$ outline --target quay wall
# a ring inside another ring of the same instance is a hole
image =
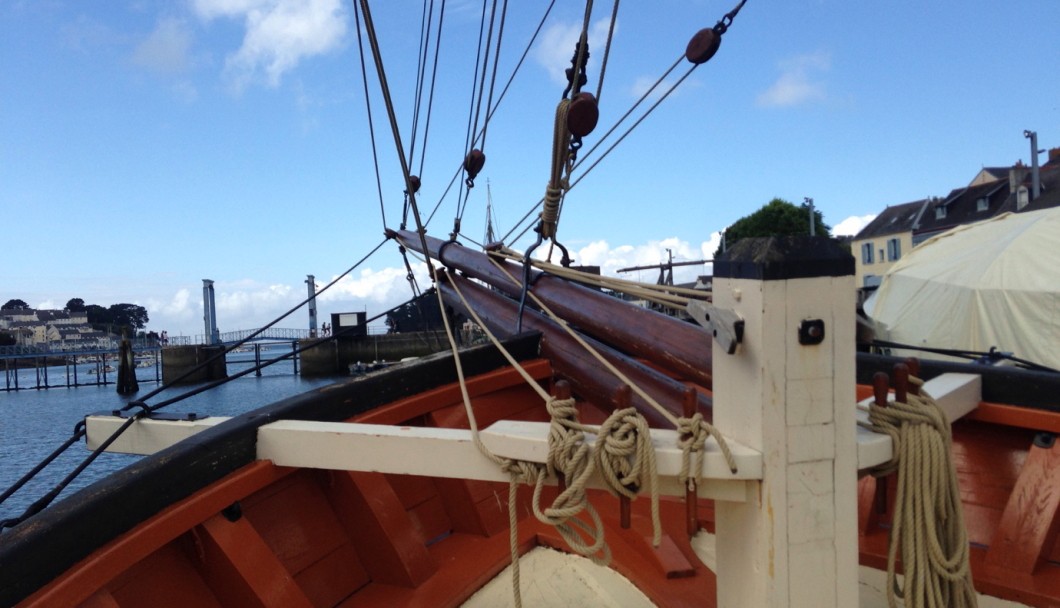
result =
[[[397,333],[342,338],[324,343],[301,352],[301,375],[307,376],[347,375],[351,364],[379,362],[395,362],[407,357],[422,356],[450,348],[444,331]],[[313,341],[305,340],[300,343],[300,347],[304,347]]]
[[[172,346],[163,348],[162,353],[162,377],[163,383],[171,383],[184,374],[200,365],[224,350],[222,346]],[[225,357],[221,356],[182,380],[178,384],[188,384],[204,382],[221,379],[227,377],[227,368]]]

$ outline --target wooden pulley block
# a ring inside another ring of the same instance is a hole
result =
[[[476,148],[469,152],[464,163],[464,169],[467,173],[468,179],[474,179],[483,168],[486,158],[484,154],[481,150]]]
[[[721,35],[716,32],[711,28],[704,28],[696,33],[691,39],[687,45],[685,55],[687,60],[694,64],[701,64],[706,62],[714,56],[720,46],[721,40]]]
[[[421,181],[419,177],[415,175],[411,175],[409,178],[409,185],[413,194],[418,193],[421,185]]]
[[[591,93],[581,92],[572,99],[567,114],[567,128],[573,136],[583,137],[591,133],[596,127],[599,117],[599,112],[597,100]]]

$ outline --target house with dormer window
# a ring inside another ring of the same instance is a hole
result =
[[[967,186],[952,190],[946,197],[933,197],[888,207],[852,239],[852,252],[856,258],[855,277],[858,289],[872,289],[879,285],[883,276],[902,255],[926,240],[961,225],[977,222],[1008,212],[1024,212],[1060,206],[1060,147],[1049,150],[1049,159],[1037,172],[1019,162],[1010,167],[983,167]]]
[[[889,206],[855,236],[851,243],[851,251],[856,256],[855,279],[857,287],[877,287],[884,273],[906,252],[912,248],[912,235],[920,217],[930,204],[929,198],[893,206]]]

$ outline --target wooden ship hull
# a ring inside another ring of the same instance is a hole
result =
[[[226,420],[139,420],[109,449],[152,454],[0,534],[0,606],[462,606],[510,564],[509,477],[474,449],[452,354],[436,355],[311,391]],[[1057,542],[1060,452],[1050,440],[1060,428],[1055,374],[924,362],[922,376],[979,371],[972,412],[952,423],[953,452],[968,533],[975,586],[980,594],[1033,606],[1060,606],[1060,547]],[[661,606],[725,606],[711,538],[725,531],[720,505],[742,500],[760,506],[769,475],[759,453],[733,442],[741,473],[706,474],[691,508],[660,454],[662,541],[654,545],[647,497],[624,504],[600,488],[587,492],[601,517],[611,555],[609,569],[630,583],[641,601]],[[543,277],[533,289],[578,304],[589,340],[646,391],[675,412],[689,404],[717,421],[719,364],[740,356],[719,351],[703,328]],[[616,407],[631,404],[658,418],[584,355],[554,323],[527,309],[523,334],[505,339],[504,346],[536,384],[553,393],[560,378],[571,385],[582,423],[601,424]],[[460,353],[466,388],[487,447],[502,452],[514,441],[500,426],[527,423],[546,429],[549,415],[540,397],[495,347],[486,345]],[[858,562],[870,571],[885,568],[893,502],[893,476],[876,479],[862,472],[856,487]],[[556,556],[571,550],[553,527],[537,520],[531,512],[531,487],[520,484],[515,494],[515,551],[522,556],[542,546]],[[517,301],[454,276],[463,298],[471,297],[487,326],[512,328]],[[897,361],[883,356],[858,355],[856,399],[872,398],[871,373],[891,369]],[[473,275],[476,254],[454,246],[435,253],[445,263]],[[123,420],[101,415],[88,418],[90,448]],[[611,605],[611,583],[592,583],[586,605]],[[545,596],[537,581],[523,591],[532,602]],[[651,339],[637,345],[625,334],[632,326]],[[464,304],[448,281],[441,288],[455,306]],[[710,451],[703,470],[715,469],[721,456]],[[754,349],[754,335],[749,326],[741,349]],[[549,582],[563,592],[570,582],[555,576]],[[545,489],[545,505],[559,492],[554,485]]]

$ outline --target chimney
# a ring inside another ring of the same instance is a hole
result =
[[[1055,162],[1060,163],[1060,147],[1055,148],[1051,148],[1048,152],[1048,158],[1047,165]]]
[[[1020,159],[1009,171],[1009,177],[1010,193],[1014,193],[1020,186],[1026,177],[1027,175],[1027,168]]]
[[[1041,151],[1037,149],[1037,133],[1034,131],[1024,130],[1024,136],[1030,139],[1031,145],[1032,188],[1031,191],[1031,200],[1037,199],[1040,194],[1040,178],[1038,156]]]

